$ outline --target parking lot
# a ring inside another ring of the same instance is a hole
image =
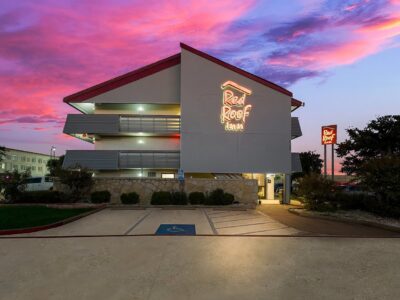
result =
[[[89,236],[112,235],[154,235],[161,224],[191,224],[195,226],[195,231],[197,235],[291,235],[299,233],[296,229],[287,226],[256,210],[217,210],[208,208],[188,209],[172,209],[151,208],[138,210],[132,209],[106,209],[76,221],[63,226],[43,231],[22,235],[26,236]]]

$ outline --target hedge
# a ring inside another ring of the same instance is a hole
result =
[[[135,192],[131,192],[129,193],[125,193],[121,194],[120,199],[123,204],[135,204],[139,203],[140,199],[139,200],[139,195]]]
[[[91,193],[91,197],[90,198],[91,202],[97,204],[102,203],[106,203],[110,202],[111,196],[110,192],[106,190],[102,191],[98,191]]]
[[[205,200],[205,196],[203,192],[191,192],[188,197],[190,204],[193,205],[204,204]]]
[[[72,199],[65,194],[58,191],[53,191],[45,190],[43,191],[29,191],[21,192],[17,199],[16,199],[12,202],[17,203],[44,203],[48,204],[59,203],[70,203]]]

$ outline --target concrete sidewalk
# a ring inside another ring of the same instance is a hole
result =
[[[375,237],[400,237],[400,233],[364,225],[358,224],[351,224],[338,221],[325,220],[300,216],[293,214],[288,211],[288,208],[297,206],[283,205],[258,205],[257,210],[262,212],[279,222],[289,227],[296,229],[301,232],[301,235],[323,235],[346,236]]]
[[[180,237],[160,236],[122,236],[118,237],[0,239],[0,299],[20,300],[31,299],[73,300],[132,299],[194,300],[211,299],[230,300],[259,299],[400,299],[400,274],[398,270],[400,263],[400,239],[367,239],[295,237],[258,237],[184,236]]]

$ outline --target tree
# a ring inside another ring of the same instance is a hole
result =
[[[320,157],[320,154],[315,153],[315,151],[309,151],[305,152],[302,152],[299,154],[303,172],[298,172],[293,174],[292,178],[294,179],[305,176],[307,174],[315,173],[317,174],[321,174],[322,167],[323,165],[323,161]]]
[[[342,170],[350,175],[355,175],[361,186],[366,190],[372,192],[376,200],[376,209],[381,214],[389,216],[400,215],[400,115],[388,115],[376,119],[368,123],[364,129],[347,129],[349,138],[338,146],[337,152],[338,156],[344,158]]]
[[[17,199],[20,194],[25,190],[26,186],[26,179],[30,177],[29,171],[25,171],[24,173],[20,173],[16,170],[11,172],[7,171],[0,176],[0,189],[5,199],[9,201],[13,201]]]
[[[60,182],[68,186],[71,192],[71,195],[74,201],[80,201],[85,193],[89,192],[94,183],[92,176],[92,173],[85,169],[78,166],[64,170],[59,174]]]
[[[400,155],[400,115],[388,115],[386,116],[379,117],[375,120],[370,121],[364,129],[350,128],[346,130],[349,138],[343,142],[339,144],[336,150],[338,157],[344,158],[342,165],[342,171],[350,175],[360,175],[360,171],[362,174],[362,167],[369,159],[395,155],[395,156]]]
[[[48,160],[47,163],[47,167],[49,171],[49,175],[55,177],[55,176],[59,176],[62,171],[62,166],[64,159],[65,156],[63,155],[58,158]]]
[[[365,162],[360,168],[358,177],[365,190],[373,191],[381,208],[385,215],[399,217],[400,215],[400,155],[387,155],[383,157],[372,158]]]

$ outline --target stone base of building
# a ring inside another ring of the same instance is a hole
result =
[[[187,178],[182,184],[176,179],[132,178],[109,177],[111,178],[102,177],[104,178],[94,178],[94,184],[90,192],[108,190],[111,194],[111,202],[116,204],[121,203],[120,199],[120,195],[124,193],[135,192],[140,195],[140,205],[149,205],[153,192],[162,191],[179,191],[183,189],[187,194],[194,192],[199,192],[208,193],[218,188],[222,189],[226,192],[235,195],[235,200],[242,204],[255,205],[258,203],[258,187],[257,180],[243,179],[214,179],[192,178]],[[56,181],[54,187],[57,191],[68,192],[68,188]]]

